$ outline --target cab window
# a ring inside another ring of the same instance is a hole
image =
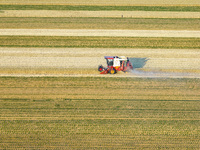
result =
[[[109,66],[113,66],[113,59],[107,59],[107,65]]]

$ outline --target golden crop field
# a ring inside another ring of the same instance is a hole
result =
[[[0,149],[105,149],[192,149],[196,150],[200,149],[200,75],[199,60],[200,38],[192,36],[186,37],[156,37],[152,35],[145,37],[101,36],[59,36],[51,35],[34,36],[35,32],[42,32],[38,30],[27,36],[19,34],[24,29],[44,29],[46,33],[57,29],[70,29],[113,30],[156,30],[165,34],[176,31],[187,31],[192,35],[200,30],[200,5],[199,0],[143,0],[137,1],[129,0],[38,0],[0,0],[0,29],[7,29],[10,35],[0,35]],[[126,56],[133,60],[136,69],[128,73],[120,72],[114,75],[99,75],[97,68],[99,64],[105,63],[104,56]],[[13,29],[20,31],[14,36]]]
[[[0,104],[0,120],[1,118],[0,131],[0,147],[3,149],[76,149],[150,149],[198,149],[200,142],[199,132],[200,91],[200,79],[166,79],[118,78],[78,77],[56,78],[44,77],[44,78],[6,77],[1,77],[0,82]]]

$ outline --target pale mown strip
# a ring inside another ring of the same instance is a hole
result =
[[[0,29],[0,36],[73,36],[80,37],[84,36],[107,37],[180,37],[195,38],[199,38],[200,36],[200,31],[196,31],[174,30],[109,30],[87,29]]]
[[[62,69],[71,68],[98,68],[98,65],[103,64],[106,68],[106,59],[105,61],[103,57],[20,57],[12,56],[14,57],[3,56],[5,57],[0,57],[0,67],[3,68],[28,68],[32,69],[37,68],[64,68]],[[145,69],[157,70],[161,69],[176,70],[174,69],[189,70],[200,70],[199,63],[200,65],[200,59],[198,58],[148,58],[148,62],[142,62],[140,63],[144,63],[144,67],[141,67]],[[139,59],[138,57],[138,62],[140,59],[140,57]]]
[[[116,55],[121,56],[125,55],[129,57],[133,64],[135,68],[155,70],[166,70],[170,71],[181,70],[184,72],[199,72],[200,68],[200,60],[199,58],[200,54],[199,50],[194,50],[190,49],[182,50],[174,49],[170,50],[164,49],[118,49],[86,48],[39,48],[0,48],[0,67],[5,69],[0,71],[0,72],[6,74],[6,67],[8,72],[10,72],[8,68],[16,68],[27,69],[27,68],[35,70],[36,68],[36,73],[38,68],[44,68],[43,73],[50,68],[57,68],[57,71],[62,73],[62,68],[64,72],[68,68],[75,69],[74,72],[78,72],[75,70],[80,70],[78,74],[85,74],[84,69],[96,69],[96,75],[97,73],[97,67],[101,64],[106,66],[106,61],[103,57],[107,55],[116,56]],[[95,72],[89,70],[88,73],[91,74],[95,73]],[[68,70],[68,72],[70,75],[73,71]],[[18,71],[14,72],[17,73]]]
[[[1,47],[0,50],[0,55],[1,57],[5,56],[16,57],[63,57],[100,57],[104,58],[105,55],[112,56],[118,55],[116,56],[122,56],[124,55],[129,57],[148,58],[195,58],[199,58],[200,56],[200,50],[198,49],[143,49],[139,48],[135,49],[131,48],[84,48],[27,48],[19,47],[21,48],[15,48]]]
[[[177,12],[157,11],[69,11],[47,10],[1,10],[0,13],[0,17],[121,17],[140,18],[200,18],[200,12]]]
[[[12,57],[4,56],[6,57],[0,57],[0,67],[5,68],[64,68],[62,69],[69,68],[96,68],[101,64],[106,64],[106,62],[103,57],[18,57],[14,56]]]
[[[189,6],[187,5],[194,6],[198,6],[200,5],[199,0],[161,0],[138,0],[140,1],[132,0],[109,0],[111,1],[105,0],[50,0],[52,1],[46,0],[19,0],[0,0],[0,4],[23,4],[36,5],[40,4],[49,5],[61,4],[68,5],[105,5],[126,5],[124,6],[131,5],[142,5],[147,6],[151,5],[166,6]]]

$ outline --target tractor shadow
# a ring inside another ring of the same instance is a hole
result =
[[[146,64],[149,59],[147,58],[129,58],[130,62],[132,63],[133,69],[139,68],[143,68]]]

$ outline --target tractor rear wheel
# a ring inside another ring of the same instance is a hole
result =
[[[115,74],[116,72],[117,71],[113,68],[112,67],[109,71],[110,74]]]

